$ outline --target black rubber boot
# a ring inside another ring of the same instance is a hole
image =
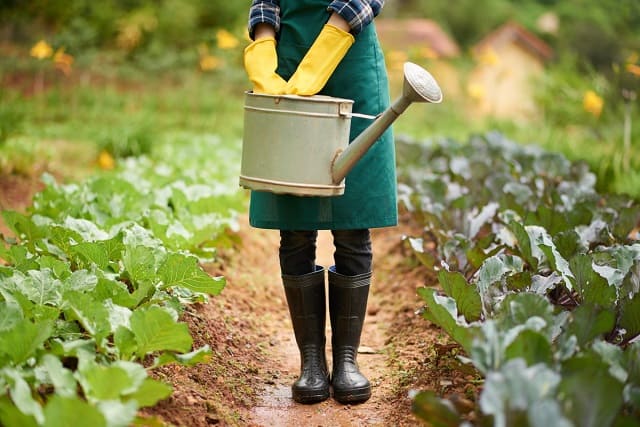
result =
[[[339,402],[344,404],[364,402],[371,397],[371,385],[367,378],[359,371],[356,359],[365,316],[371,277],[371,272],[354,276],[347,276],[336,273],[333,266],[328,272],[329,280],[329,307],[332,332],[332,344],[333,364],[331,380],[334,398]]]
[[[300,352],[301,364],[301,372],[299,377],[292,386],[292,398],[299,403],[314,403],[326,400],[329,396],[329,379],[325,351],[325,333],[326,311],[324,269],[316,266],[316,272],[298,276],[288,275],[282,275],[283,282],[296,340]]]

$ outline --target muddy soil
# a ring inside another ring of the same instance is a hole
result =
[[[358,360],[361,369],[373,384],[373,397],[360,405],[342,405],[331,399],[314,405],[301,405],[292,401],[290,387],[299,372],[299,358],[279,274],[277,258],[278,231],[251,229],[243,216],[240,220],[239,245],[221,253],[219,265],[206,266],[209,272],[226,276],[227,285],[220,296],[211,299],[209,304],[196,306],[186,317],[198,344],[210,344],[215,355],[209,364],[188,368],[168,367],[155,374],[175,385],[175,395],[144,414],[171,424],[183,426],[233,425],[244,426],[414,426],[423,424],[412,415],[409,395],[412,390],[433,390],[443,395],[455,394],[472,408],[474,373],[463,373],[455,359],[457,348],[439,331],[415,313],[422,306],[416,294],[417,287],[435,284],[432,273],[414,264],[402,241],[402,233],[411,233],[408,225],[373,231],[374,275]],[[332,265],[332,238],[330,232],[320,232],[317,263],[324,266]],[[327,323],[327,335],[330,342],[330,327]]]
[[[23,213],[31,203],[33,195],[44,187],[42,183],[32,177],[12,174],[0,175],[0,212],[4,210],[15,210]],[[0,234],[9,235],[11,234],[0,216]]]

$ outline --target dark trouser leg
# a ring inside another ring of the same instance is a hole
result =
[[[333,367],[331,380],[335,399],[342,403],[356,403],[366,401],[371,395],[371,387],[369,381],[359,370],[356,358],[365,316],[371,277],[371,244],[368,230],[333,231],[336,249],[335,260],[336,266],[329,269],[329,305],[332,334]]]
[[[303,232],[281,231],[280,259],[283,283],[296,340],[300,352],[301,364],[301,372],[299,377],[292,386],[292,395],[294,400],[300,403],[313,403],[325,400],[329,397],[329,378],[325,353],[325,333],[326,313],[324,268],[315,265],[315,250],[316,232]]]
[[[334,239],[335,251],[334,255],[335,269],[338,273],[347,276],[352,276],[371,272],[372,260],[372,250],[370,237],[370,233],[368,229],[362,229],[358,230],[336,230],[332,231]]]
[[[281,238],[279,251],[280,265],[282,274],[291,275],[300,275],[315,272],[315,267],[316,249],[317,231],[295,231],[281,230],[280,233]]]

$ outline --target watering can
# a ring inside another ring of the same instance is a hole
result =
[[[358,161],[394,121],[414,102],[440,103],[443,97],[440,88],[431,74],[418,65],[408,62],[404,66],[404,81],[402,94],[387,110],[375,117],[352,112],[353,100],[319,95],[311,96],[257,94],[252,92],[246,92],[244,111],[244,127],[240,181],[240,186],[253,190],[300,196],[338,196],[344,194],[345,189],[344,178]],[[351,117],[361,117],[375,120],[349,144],[350,124]]]

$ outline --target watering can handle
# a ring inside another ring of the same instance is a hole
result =
[[[370,115],[359,113],[350,113],[349,115],[350,117],[354,117],[371,120],[376,120],[382,113],[375,115]]]

